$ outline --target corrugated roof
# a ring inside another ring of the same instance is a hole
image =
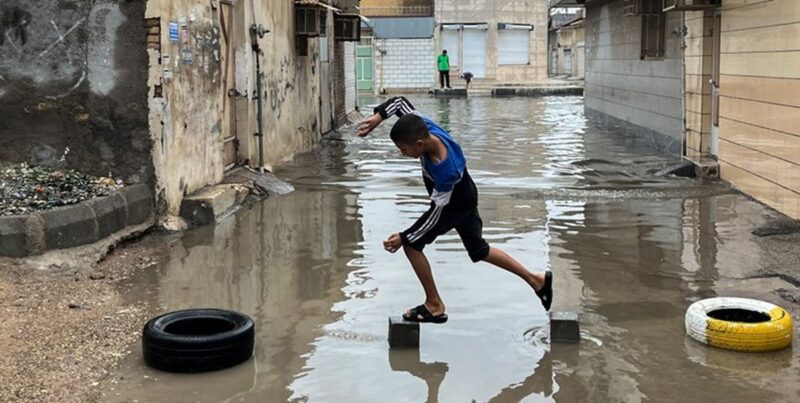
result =
[[[368,25],[372,27],[375,38],[402,38],[406,39],[423,38],[432,38],[435,26],[435,22],[433,17],[412,17],[382,18],[372,17]]]

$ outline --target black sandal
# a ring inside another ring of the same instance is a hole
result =
[[[403,316],[404,320],[413,322],[426,323],[432,323],[439,324],[446,323],[448,319],[448,315],[444,313],[435,316],[426,308],[424,304],[418,306],[409,310],[410,312],[410,316],[407,316],[404,312]]]
[[[536,294],[540,299],[546,311],[549,311],[552,304],[553,297],[552,282],[552,271],[545,271],[545,281],[543,285],[540,290],[535,291]]]

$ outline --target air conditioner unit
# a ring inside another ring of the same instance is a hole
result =
[[[659,14],[663,11],[661,0],[623,0],[623,14],[627,16],[633,16],[650,15]]]
[[[720,1],[719,0],[663,0],[663,11],[693,11],[711,9],[720,5]]]
[[[319,7],[312,5],[301,5],[295,5],[295,34],[301,36],[319,36],[321,32],[320,17],[319,18],[320,11]]]
[[[334,16],[334,37],[336,41],[360,41],[360,18],[356,15],[342,15],[338,14]]]

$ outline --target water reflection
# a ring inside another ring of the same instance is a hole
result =
[[[203,306],[237,310],[252,316],[256,323],[256,351],[254,359],[244,365],[224,371],[193,376],[172,375],[144,369],[138,356],[129,359],[120,376],[130,380],[112,394],[111,399],[151,401],[285,401],[292,395],[287,386],[302,369],[314,339],[323,334],[321,324],[338,320],[340,314],[331,311],[331,305],[344,297],[340,289],[356,266],[350,264],[357,256],[355,252],[363,239],[358,213],[357,195],[344,187],[333,190],[296,192],[270,199],[215,226],[207,226],[188,232],[173,249],[170,257],[161,268],[157,281],[159,304],[166,310]],[[341,163],[344,147],[332,144],[298,159],[296,163],[307,167],[304,173],[318,181],[348,175]]]
[[[651,173],[671,160],[623,137],[605,121],[584,117],[581,97],[436,99],[412,98],[418,108],[440,120],[462,144],[481,194],[480,207],[486,238],[532,268],[553,270],[556,287],[556,308],[581,310],[585,341],[579,345],[551,345],[546,341],[547,316],[527,286],[515,277],[484,264],[471,264],[455,233],[444,236],[426,250],[451,318],[445,326],[423,325],[419,351],[389,351],[386,339],[386,317],[418,304],[424,296],[404,256],[384,253],[381,240],[408,225],[427,208],[417,162],[401,158],[388,137],[388,124],[367,140],[346,136],[328,141],[280,168],[278,174],[297,187],[293,194],[269,199],[219,225],[188,232],[157,273],[144,273],[136,284],[149,284],[165,311],[198,305],[237,309],[255,317],[258,332],[256,358],[246,366],[195,376],[172,376],[144,368],[138,354],[130,357],[111,385],[110,401],[428,402],[607,401],[791,401],[797,394],[798,360],[790,350],[764,357],[714,351],[685,340],[683,326],[685,307],[699,298],[729,294],[763,297],[782,284],[776,279],[762,279],[757,290],[742,287],[741,278],[764,264],[764,249],[743,228],[756,227],[764,208],[723,186],[675,178],[656,178]]]

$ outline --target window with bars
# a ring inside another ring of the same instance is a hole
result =
[[[661,12],[656,14],[652,14],[642,15],[641,59],[660,59],[665,57],[665,48],[666,44],[665,37],[665,13]]]

